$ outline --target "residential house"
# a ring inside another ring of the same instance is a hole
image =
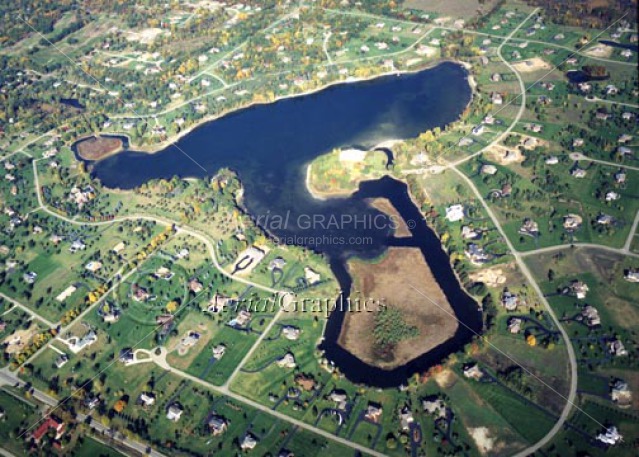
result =
[[[84,406],[91,410],[95,409],[101,402],[99,396],[91,394],[90,394],[85,397],[85,398],[83,402]]]
[[[617,339],[608,342],[608,347],[610,354],[611,354],[615,356],[625,356],[629,353],[628,352],[625,348],[625,347],[621,341]]]
[[[209,302],[207,308],[208,312],[216,314],[222,312],[226,306],[230,304],[234,301],[232,298],[221,295],[216,293]]]
[[[91,261],[86,264],[85,269],[92,273],[95,273],[101,269],[103,265],[100,261]]]
[[[151,392],[142,392],[139,396],[137,400],[137,403],[145,407],[149,407],[155,404],[156,399],[155,395]]]
[[[632,401],[632,393],[627,383],[620,379],[617,379],[613,384],[611,388],[611,400],[619,405],[626,407],[631,405]]]
[[[519,233],[533,236],[537,236],[539,233],[538,223],[529,218],[525,218],[523,223],[519,230]]]
[[[519,304],[519,297],[515,294],[505,289],[502,294],[501,301],[502,306],[508,311],[512,311],[516,310]]]
[[[614,85],[610,84],[611,85],[607,85],[605,89],[605,94],[608,95],[616,95],[619,93],[619,89]]]
[[[345,411],[348,399],[347,395],[345,391],[340,389],[335,389],[329,394],[328,399],[336,403],[337,409]]]
[[[212,350],[214,358],[217,360],[221,359],[224,355],[226,350],[226,346],[222,344],[217,344],[219,345],[215,346]]]
[[[127,365],[135,361],[135,356],[132,348],[124,348],[120,351],[118,360],[122,363],[126,365]]]
[[[511,334],[519,334],[522,328],[522,323],[523,323],[522,319],[518,318],[511,318],[508,323],[508,329]]]
[[[592,306],[586,305],[583,309],[581,314],[584,322],[590,327],[593,327],[601,324],[601,320],[597,309]]]
[[[605,432],[601,433],[596,436],[596,440],[597,440],[607,445],[612,446],[622,441],[623,439],[622,435],[620,434],[615,426],[611,426],[606,429]]]
[[[315,389],[316,383],[314,379],[309,375],[301,374],[297,374],[294,379],[295,383],[300,386],[303,390],[307,391],[311,391]]]
[[[563,227],[567,230],[575,230],[581,227],[583,220],[580,215],[573,214],[569,214],[565,216],[564,217]]]
[[[145,302],[150,298],[150,294],[147,291],[147,290],[141,287],[136,284],[133,284],[132,288],[131,286],[132,296],[133,300],[137,302]]]
[[[484,164],[486,165],[482,165],[480,169],[480,173],[489,175],[493,175],[497,173],[497,167],[491,164]]]
[[[382,405],[377,403],[369,402],[364,417],[367,421],[375,423],[379,423],[380,422],[383,411]]]
[[[33,284],[37,278],[37,273],[36,273],[32,271],[25,273],[23,276],[23,280],[28,284]]]
[[[610,190],[612,191],[608,191],[605,196],[605,201],[609,202],[618,200],[620,197],[620,196],[617,192]]]
[[[466,378],[477,380],[480,380],[484,375],[483,371],[479,368],[478,364],[475,363],[467,366],[464,368],[463,373]]]
[[[401,429],[404,431],[409,431],[412,423],[414,422],[414,417],[409,407],[406,405],[399,410],[399,418]]]
[[[243,437],[240,443],[240,446],[241,450],[250,450],[254,449],[258,442],[256,437],[249,432],[247,432]]]
[[[277,257],[270,262],[268,266],[268,270],[273,271],[271,270],[277,269],[282,270],[286,264],[286,261],[281,257]]]
[[[183,412],[183,409],[179,403],[175,402],[168,407],[166,415],[166,418],[174,422],[175,422],[179,421]]]
[[[289,352],[287,352],[284,356],[277,360],[277,365],[281,368],[295,368],[296,364],[295,359],[293,354]]]
[[[321,279],[321,275],[313,270],[313,269],[308,266],[304,268],[304,272],[306,281],[309,285],[313,285],[319,283]]]
[[[618,139],[618,143],[620,143],[624,144],[632,140],[633,138],[633,136],[629,134],[625,133],[624,133],[620,135]]]
[[[174,274],[169,268],[162,266],[155,271],[154,276],[158,279],[162,279],[167,281],[173,278]]]
[[[639,269],[630,269],[624,274],[624,279],[627,281],[636,283],[639,282]]]
[[[436,396],[431,396],[426,398],[422,402],[422,407],[424,411],[428,414],[437,418],[446,417],[446,406],[444,401],[440,398]]]
[[[203,284],[196,279],[197,278],[194,278],[190,279],[188,284],[190,291],[191,291],[197,294],[203,290]]]
[[[477,229],[472,228],[469,226],[466,226],[462,227],[462,238],[465,239],[477,239],[481,237],[481,231]]]
[[[228,423],[224,417],[213,414],[208,421],[208,426],[213,436],[218,436],[222,434],[226,431],[228,427]]]
[[[82,241],[78,239],[73,241],[69,249],[69,252],[74,253],[78,251],[83,250],[87,247],[86,246]]]
[[[125,248],[126,247],[126,243],[123,241],[121,241],[113,247],[112,252],[119,255]]]
[[[245,310],[240,310],[237,316],[230,321],[229,324],[231,327],[242,328],[247,327],[250,322],[251,318],[251,313]]]
[[[598,215],[596,219],[596,223],[602,225],[610,225],[614,224],[615,220],[611,215],[607,215],[607,214],[602,213]]]
[[[463,205],[459,204],[455,204],[446,208],[446,219],[452,222],[463,220],[464,216],[464,209]]]
[[[583,178],[587,175],[587,171],[578,167],[576,167],[571,170],[571,175],[576,178]]]
[[[476,265],[480,265],[484,264],[488,262],[492,259],[491,255],[485,252],[483,248],[474,243],[469,243],[466,248],[464,252],[470,262]]]
[[[585,299],[586,295],[589,290],[589,288],[587,284],[582,281],[578,280],[573,280],[570,286],[570,291],[579,299]]]
[[[40,424],[34,431],[32,434],[32,437],[36,444],[40,442],[43,437],[47,434],[49,430],[55,430],[55,436],[54,440],[59,440],[63,435],[65,430],[65,426],[64,422],[60,419],[52,415],[50,415],[43,421]]]
[[[187,335],[183,338],[180,341],[183,346],[189,347],[194,345],[200,340],[201,336],[198,332],[193,331],[189,331]]]
[[[61,368],[68,363],[69,359],[69,357],[65,354],[61,354],[56,358],[55,363],[56,368],[60,369]]]
[[[297,340],[299,337],[300,333],[300,329],[292,326],[287,325],[282,327],[282,334],[286,339],[291,340]]]
[[[74,337],[69,340],[70,344],[69,347],[73,353],[77,353],[85,348],[90,346],[95,343],[98,339],[96,332],[91,328],[82,338],[78,338]]]

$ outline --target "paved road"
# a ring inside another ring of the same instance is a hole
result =
[[[635,67],[638,63],[604,58],[589,55],[581,51],[556,43],[511,36],[510,40],[515,41],[543,44],[551,47],[563,49],[569,51],[574,54],[590,59],[627,66],[631,66]],[[429,26],[429,24],[377,15],[376,14],[327,8],[322,8],[326,11],[338,14],[360,17],[376,20],[383,22],[389,22],[405,24],[412,27],[423,26]],[[437,25],[432,28],[468,34],[490,37],[488,38],[503,40],[505,36],[475,30],[461,29],[445,26]]]
[[[563,429],[564,424],[570,415],[575,402],[577,391],[577,384],[578,368],[576,356],[568,334],[560,322],[557,316],[545,297],[541,289],[523,260],[522,256],[516,249],[506,234],[494,213],[472,181],[463,173],[454,167],[453,169],[467,184],[472,190],[476,197],[482,204],[488,214],[513,255],[520,270],[532,287],[554,322],[560,332],[565,343],[569,359],[570,379],[569,391],[568,396],[564,398],[566,402],[559,419],[545,436],[535,444],[516,454],[517,457],[523,457],[532,454],[550,442],[554,437],[558,433]]]
[[[178,222],[170,219],[157,216],[152,216],[140,214],[135,214],[126,216],[118,217],[108,221],[102,221],[92,222],[80,221],[62,215],[52,210],[44,204],[40,190],[39,179],[36,162],[42,159],[38,159],[33,161],[34,175],[34,179],[38,203],[41,209],[50,215],[66,222],[70,224],[84,226],[93,226],[110,225],[118,222],[136,220],[145,220],[152,221],[167,226],[175,226],[178,233],[185,233],[201,241],[206,245],[213,263],[216,268],[224,275],[236,281],[276,294],[285,292],[260,284],[230,273],[219,264],[214,246],[209,237],[193,229],[180,226]]]
[[[639,258],[639,254],[627,251],[623,248],[622,249],[591,243],[573,243],[571,244],[556,245],[523,252],[517,252],[518,256],[524,257],[568,249],[575,247],[582,247],[603,250],[622,255]]]
[[[203,380],[171,367],[166,361],[166,354],[163,350],[160,356],[152,356],[153,361],[164,369],[169,370],[184,378],[207,387],[212,390],[227,396],[287,422],[315,433],[364,453],[379,457],[385,456],[383,454],[347,440],[273,410],[233,392],[228,389],[228,384],[275,324],[282,310],[279,311],[233,373],[227,382],[221,387],[215,386]],[[153,220],[162,224],[176,225],[176,222],[163,218],[140,215],[125,216],[108,221],[90,222],[78,221],[59,214],[49,209],[44,203],[41,196],[36,161],[34,161],[34,178],[38,202],[41,208],[49,214],[71,224],[78,225],[103,225],[112,224],[119,221],[144,219]],[[231,275],[219,265],[213,244],[209,238],[193,229],[178,227],[178,231],[194,237],[201,241],[206,245],[212,260],[217,269],[225,275],[235,280],[275,294],[280,294],[285,292],[255,283],[246,279]],[[19,379],[11,373],[1,372],[5,376],[9,376],[13,379]],[[59,402],[49,397],[48,401],[55,401],[54,407]],[[46,344],[41,350],[47,347]],[[129,274],[133,273],[133,269]]]
[[[276,323],[283,312],[283,309],[279,309],[271,321],[268,325],[262,332],[259,337],[251,347],[250,349],[235,368],[222,387],[227,388],[231,384],[235,377],[250,358],[254,352],[269,333]]]
[[[239,402],[252,407],[276,418],[316,434],[363,453],[377,457],[385,457],[385,454],[373,450],[369,448],[335,435],[279,412],[231,391],[225,386],[216,386],[204,380],[177,369],[169,365],[166,361],[166,352],[162,351],[161,356],[151,355],[152,361],[165,370],[167,370],[181,377],[203,386],[213,391],[231,398]]]
[[[591,97],[586,97],[583,99],[587,102],[592,103],[602,103],[627,107],[634,108],[639,108],[639,105],[635,104],[626,103],[610,100],[602,99],[595,96]],[[632,65],[636,65],[636,62],[635,64]]]
[[[119,443],[141,454],[145,455],[149,455],[153,457],[166,457],[159,452],[151,449],[151,453],[147,454],[147,449],[150,447],[145,444],[124,437],[115,432],[98,421],[92,421],[90,426],[101,434],[106,434]],[[5,369],[0,370],[0,385],[9,385],[13,386],[17,384],[22,387],[26,384],[14,374]],[[58,400],[36,389],[33,389],[33,398],[38,401],[52,408],[58,407]],[[77,413],[77,422],[84,422],[87,417],[85,414]],[[38,424],[34,424],[29,428],[34,428]]]
[[[36,319],[39,320],[45,324],[50,328],[55,327],[57,324],[54,323],[35,313],[29,308],[10,297],[0,292],[0,297],[5,300],[9,302],[13,305],[20,308],[31,315]]]
[[[639,167],[631,166],[623,164],[606,161],[598,159],[594,159],[587,156],[582,153],[575,152],[569,154],[570,159],[577,161],[587,161],[609,166],[617,168],[621,168],[639,171]]]
[[[626,241],[624,245],[623,250],[626,254],[630,253],[630,249],[634,238],[636,235],[637,231],[637,227],[639,224],[639,210],[638,210],[634,220],[630,231]]]

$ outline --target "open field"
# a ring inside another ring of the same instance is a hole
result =
[[[346,316],[340,337],[339,344],[366,362],[388,369],[401,365],[444,342],[454,334],[458,325],[452,316],[454,314],[443,293],[418,249],[398,248],[391,248],[384,258],[376,262],[350,261],[349,269],[354,279],[354,290],[351,294],[351,302],[357,303],[358,299],[370,301],[372,308],[362,311],[349,311]],[[377,304],[382,304],[389,308],[398,310],[407,324],[417,329],[417,336],[411,337],[399,342],[386,353],[386,348],[379,348],[373,337],[377,316],[380,311]],[[436,305],[413,289],[408,281],[413,281]]]

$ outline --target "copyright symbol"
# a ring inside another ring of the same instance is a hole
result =
[[[416,222],[413,220],[411,219],[407,221],[406,222],[409,229],[412,229],[416,227]]]

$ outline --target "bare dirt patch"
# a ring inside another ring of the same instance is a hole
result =
[[[376,263],[353,260],[349,262],[349,269],[354,279],[354,289],[351,295],[353,305],[347,313],[339,340],[339,344],[365,362],[386,369],[392,369],[406,363],[449,339],[456,331],[458,323],[452,316],[454,312],[433,276],[420,251],[415,248],[390,248],[384,258]],[[390,352],[385,352],[383,361],[376,348],[373,331],[380,303],[400,311],[406,323],[418,329],[418,336],[402,340]],[[360,303],[367,301],[366,311],[362,305],[359,312],[353,309],[358,299]],[[418,285],[422,293],[438,304],[436,305],[412,288],[410,284]]]
[[[494,145],[485,153],[489,159],[502,165],[506,165],[523,162],[525,159],[525,157],[517,147],[508,147],[500,145]]]
[[[493,450],[495,443],[495,439],[490,436],[490,432],[488,428],[484,427],[480,427],[476,428],[469,428],[469,431],[479,450],[483,455]]]
[[[129,41],[133,41],[140,42],[143,44],[150,44],[162,33],[162,29],[158,28],[148,28],[137,32],[131,31],[126,31],[126,39]]]
[[[372,199],[368,199],[367,203],[391,217],[392,221],[396,225],[395,234],[396,237],[407,237],[411,236],[411,233],[407,226],[405,222],[396,209],[388,199],[384,198],[376,198]]]
[[[91,137],[81,141],[76,145],[79,156],[86,160],[91,160],[93,161],[102,159],[121,150],[123,146],[122,140],[118,138],[97,136],[98,137]]]
[[[472,281],[479,282],[483,282],[486,286],[495,288],[499,287],[503,287],[508,284],[517,284],[524,280],[513,262],[505,264],[497,265],[489,268],[485,268],[480,270],[471,272],[469,276]]]
[[[484,14],[489,11],[497,2],[497,0],[488,0],[484,2],[477,0],[408,0],[403,4],[407,8],[421,10],[428,12],[437,13],[441,15],[448,15],[463,18],[468,18],[474,16],[478,13]]]
[[[32,338],[35,334],[38,326],[32,325],[27,329],[23,329],[17,330],[13,333],[4,339],[3,343],[7,345],[5,349],[5,353],[9,354],[9,355],[22,352],[29,343]]]
[[[433,378],[441,388],[445,389],[450,387],[456,382],[456,378],[453,373],[451,369],[443,369],[442,371],[433,375]]]
[[[484,269],[479,271],[473,272],[469,275],[472,280],[476,282],[480,282],[486,284],[486,286],[494,288],[502,286],[506,283],[507,279],[503,272],[501,268],[494,267],[496,268]]]
[[[611,56],[613,49],[613,47],[602,44],[598,44],[598,45],[591,47],[583,53],[595,57],[602,57],[606,58]]]
[[[552,69],[552,66],[542,59],[538,57],[534,57],[532,58],[518,62],[512,64],[516,71],[523,73],[530,73],[543,70],[548,70]]]

